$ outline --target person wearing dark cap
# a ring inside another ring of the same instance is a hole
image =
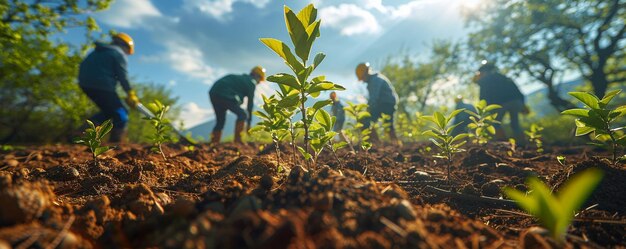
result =
[[[489,104],[497,104],[503,107],[497,110],[497,114],[496,120],[501,121],[507,112],[510,117],[510,125],[516,139],[523,141],[523,132],[519,123],[519,113],[528,113],[528,108],[525,104],[525,98],[513,80],[500,73],[494,64],[483,61],[482,64],[473,80],[479,85],[480,89],[479,93],[480,99],[484,99]],[[506,138],[505,133],[500,124],[495,124],[496,132],[496,138],[502,140]]]

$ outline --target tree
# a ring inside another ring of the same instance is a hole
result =
[[[410,117],[413,110],[409,110],[410,106],[419,106],[418,111],[423,112],[426,107],[426,101],[432,96],[434,84],[447,81],[461,74],[459,61],[460,51],[460,46],[449,41],[434,41],[431,45],[431,55],[427,60],[415,62],[408,54],[403,55],[401,61],[397,62],[391,57],[383,64],[381,72],[388,77],[396,90],[398,94],[399,100],[398,106],[400,110]]]
[[[563,1],[547,0],[514,1],[508,0],[495,0],[483,5],[481,9],[468,15],[466,22],[476,30],[469,35],[468,46],[477,59],[491,59],[518,73],[526,73],[544,84],[548,87],[548,96],[555,107],[560,110],[570,108],[571,104],[559,97],[554,83],[555,79],[569,70],[577,72],[589,82],[598,96],[603,96],[610,84],[624,82],[626,78],[626,35],[626,0],[569,0]]]
[[[0,62],[0,133],[0,143],[23,141],[27,142],[58,140],[73,128],[83,123],[83,118],[90,108],[86,96],[75,93],[80,90],[75,82],[82,53],[88,49],[87,45],[77,47],[63,41],[52,41],[52,36],[69,28],[85,28],[87,37],[98,28],[96,22],[91,18],[82,14],[102,10],[108,7],[110,0],[91,0],[84,3],[72,0],[56,1],[34,1],[0,0]],[[50,131],[42,135],[41,130]]]

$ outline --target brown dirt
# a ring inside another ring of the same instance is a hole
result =
[[[294,163],[290,148],[281,145],[282,161],[278,162],[272,144],[259,151],[255,145],[239,146],[228,144],[216,146],[198,146],[193,152],[176,144],[166,147],[167,160],[140,145],[124,145],[106,153],[96,164],[84,147],[64,145],[34,147],[0,153],[0,248],[7,247],[116,248],[156,247],[161,248],[500,248],[552,246],[557,245],[534,228],[539,223],[512,205],[479,197],[502,198],[501,187],[509,185],[523,190],[526,176],[537,175],[556,189],[574,173],[589,167],[600,167],[605,173],[605,178],[584,207],[593,207],[579,213],[569,232],[568,248],[626,247],[626,189],[625,165],[614,166],[593,156],[607,156],[586,148],[545,148],[550,154],[538,154],[530,150],[517,150],[508,155],[510,149],[504,144],[493,143],[488,146],[470,146],[453,160],[451,181],[445,181],[445,162],[423,153],[428,144],[409,144],[402,147],[387,146],[377,147],[367,152],[338,151],[339,160],[330,153],[322,153],[317,166],[309,170],[299,160]],[[555,159],[557,155],[567,155],[568,167],[562,166]],[[286,168],[281,173],[276,170],[279,164]],[[433,191],[432,186],[449,192]]]

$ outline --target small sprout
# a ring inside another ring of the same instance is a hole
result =
[[[97,164],[98,162],[98,156],[113,148],[114,147],[108,146],[101,146],[103,138],[112,130],[113,126],[111,120],[104,121],[101,125],[97,126],[90,120],[86,120],[89,126],[84,132],[82,137],[78,138],[74,142],[78,144],[83,144],[88,146],[92,154],[94,162]]]
[[[492,104],[488,106],[486,100],[480,100],[474,107],[476,112],[468,110],[463,110],[472,116],[469,117],[472,122],[466,125],[470,130],[475,131],[471,135],[474,139],[474,143],[479,144],[484,144],[491,140],[497,131],[493,125],[501,122],[496,121],[497,113],[493,113],[494,110],[502,108],[500,105]]]
[[[563,166],[567,166],[565,164],[566,157],[564,156],[557,156],[557,160],[559,163],[560,164]]]
[[[514,152],[516,151],[516,147],[517,143],[515,139],[513,138],[509,138],[510,149],[511,150],[507,151],[507,155],[511,157],[512,157]]]
[[[602,179],[603,174],[601,170],[594,168],[590,168],[573,176],[564,186],[560,188],[556,195],[552,194],[549,187],[537,178],[532,177],[527,180],[527,185],[531,191],[527,194],[506,186],[503,190],[506,195],[515,201],[521,208],[539,219],[540,223],[550,231],[552,237],[559,242],[564,242],[568,226],[570,225],[574,216]]]
[[[576,136],[581,136],[595,132],[594,138],[597,139],[606,136],[610,137],[606,141],[612,146],[613,158],[613,163],[617,163],[618,146],[626,146],[626,135],[619,132],[626,129],[626,126],[618,127],[614,127],[622,117],[626,116],[626,105],[621,106],[611,109],[608,107],[611,100],[622,91],[616,90],[608,93],[601,99],[591,93],[581,92],[570,92],[569,94],[577,99],[584,104],[586,108],[577,108],[564,111],[560,114],[576,116],[575,125],[576,123]]]
[[[424,119],[434,124],[431,130],[427,130],[422,134],[429,136],[431,141],[440,149],[440,153],[435,156],[447,160],[447,180],[450,181],[450,169],[452,162],[452,158],[453,154],[464,151],[461,146],[466,143],[465,139],[470,135],[466,133],[462,133],[455,136],[451,135],[454,129],[458,125],[450,125],[452,119],[464,110],[455,110],[447,117],[439,112],[435,112],[432,116],[423,116]]]
[[[543,153],[544,149],[543,148],[543,144],[541,132],[542,132],[544,128],[538,125],[533,123],[525,133],[528,137],[528,141],[535,144],[537,153]]]
[[[169,109],[169,106],[163,104],[157,100],[156,100],[148,106],[154,111],[154,117],[144,117],[145,120],[149,120],[151,125],[155,128],[154,132],[149,138],[153,143],[152,151],[160,153],[164,159],[167,159],[162,149],[162,144],[166,142],[171,142],[172,138],[170,134],[171,133],[170,120],[164,117]]]

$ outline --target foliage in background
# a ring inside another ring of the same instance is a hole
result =
[[[367,151],[371,148],[372,145],[369,141],[370,135],[372,131],[371,129],[363,129],[364,125],[362,124],[367,121],[371,115],[367,110],[368,109],[368,105],[364,103],[360,104],[354,104],[350,102],[347,102],[348,106],[344,107],[345,112],[348,118],[346,125],[347,129],[345,129],[346,137],[350,140],[350,144],[359,145],[362,150]]]
[[[331,90],[342,90],[346,89],[327,80],[324,75],[308,79],[325,57],[324,53],[318,53],[314,58],[312,64],[306,65],[313,43],[320,34],[320,26],[321,20],[317,20],[317,9],[310,3],[296,15],[289,7],[284,6],[284,17],[287,29],[295,50],[295,56],[287,44],[279,40],[271,38],[261,38],[260,41],[282,58],[288,67],[292,70],[293,74],[281,73],[269,76],[267,80],[278,84],[281,88],[281,92],[287,94],[279,97],[278,108],[297,108],[302,117],[298,126],[302,126],[304,139],[304,148],[298,147],[299,150],[307,160],[314,159],[308,147],[313,145],[315,150],[325,147],[315,143],[322,143],[328,139],[319,133],[319,128],[325,128],[327,124],[320,124],[320,115],[325,117],[330,115],[322,107],[330,104],[331,100],[318,101],[311,107],[306,107],[305,102],[311,97],[318,97],[322,91]]]
[[[164,116],[169,111],[169,106],[162,104],[159,100],[155,100],[148,106],[154,114],[154,117],[144,117],[144,119],[149,121],[151,125],[154,129],[153,133],[148,137],[153,145],[152,151],[160,153],[162,155],[163,159],[167,159],[162,149],[162,144],[166,142],[171,142],[172,138],[171,133],[172,133],[172,129],[170,125],[171,121]]]
[[[541,153],[544,151],[543,147],[542,134],[541,134],[544,128],[538,125],[538,124],[532,123],[528,130],[524,131],[527,137],[529,142],[535,145],[536,149],[536,152]]]
[[[84,2],[65,0],[48,2],[34,1],[14,1],[2,0],[0,4],[0,57],[0,115],[0,143],[59,141],[66,139],[73,128],[80,126],[85,118],[85,113],[89,111],[88,99],[83,94],[75,94],[80,91],[75,81],[82,55],[88,48],[88,44],[74,46],[60,39],[54,40],[53,36],[65,32],[68,28],[84,29],[89,41],[93,32],[99,29],[94,19],[80,14],[97,12],[108,8],[110,0],[97,0]],[[39,130],[59,131],[54,133],[41,134]]]
[[[582,136],[593,132],[596,139],[605,136],[609,137],[608,143],[611,145],[613,154],[612,162],[615,163],[617,160],[618,146],[626,146],[626,135],[620,133],[626,126],[618,127],[614,127],[618,120],[622,119],[626,114],[626,105],[620,106],[613,109],[609,107],[611,100],[622,91],[620,90],[615,90],[606,94],[604,98],[600,99],[596,96],[592,94],[584,92],[570,92],[569,94],[577,99],[585,105],[585,109],[578,108],[571,109],[561,112],[565,115],[571,115],[577,117],[575,121],[576,127],[576,136]]]
[[[421,138],[421,131],[424,127],[424,121],[420,112],[415,112],[413,119],[404,113],[398,113],[395,120],[396,124],[396,129],[400,139],[404,142],[418,142]]]
[[[111,149],[113,147],[107,146],[101,146],[103,138],[110,132],[113,127],[111,120],[110,119],[103,122],[100,126],[95,126],[93,122],[89,120],[86,121],[89,126],[84,132],[82,137],[76,139],[75,143],[84,145],[88,146],[92,154],[94,162],[97,164],[98,163],[97,156]]]
[[[440,149],[440,153],[435,156],[447,160],[447,180],[450,181],[450,169],[452,162],[452,158],[453,154],[464,151],[461,146],[466,143],[465,139],[470,135],[466,133],[462,133],[455,136],[451,135],[452,132],[457,125],[450,125],[451,120],[463,110],[455,110],[447,117],[439,112],[435,112],[432,116],[425,116],[421,118],[434,124],[431,130],[424,131],[423,134],[429,136],[431,141]]]
[[[381,67],[381,71],[390,81],[393,85],[399,97],[398,110],[406,115],[411,119],[410,114],[416,111],[425,112],[427,100],[436,98],[435,94],[443,96],[451,94],[450,92],[443,92],[444,89],[435,87],[436,84],[442,84],[455,77],[462,78],[463,74],[460,72],[459,67],[460,46],[449,41],[441,40],[435,40],[430,46],[431,52],[427,60],[419,61],[412,58],[405,52],[396,58],[391,57],[386,60]]]
[[[280,164],[281,160],[280,151],[280,142],[288,138],[292,133],[291,129],[293,125],[290,119],[293,115],[293,111],[295,108],[290,109],[286,108],[278,108],[279,102],[275,95],[269,97],[263,96],[263,100],[262,111],[255,111],[254,114],[261,118],[261,121],[249,131],[255,133],[260,131],[264,131],[269,133],[276,148],[277,160],[278,160],[277,171],[281,171],[282,169]],[[295,140],[295,136],[291,137]],[[292,141],[293,144],[296,141]]]
[[[603,97],[609,85],[626,81],[626,16],[624,12],[626,0],[564,0],[523,1],[495,0],[483,3],[481,8],[467,13],[466,23],[475,30],[469,36],[467,44],[469,52],[473,52],[476,61],[488,59],[519,73],[525,73],[546,85],[553,105],[560,111],[572,107],[571,104],[558,96],[558,90],[553,84],[568,71],[574,71],[580,74],[593,86],[596,95]]]
[[[467,128],[475,132],[469,136],[473,138],[476,144],[484,144],[492,139],[496,132],[494,125],[500,123],[500,122],[496,120],[497,114],[492,111],[502,108],[500,105],[494,104],[487,105],[487,103],[485,100],[481,100],[474,105],[476,112],[469,110],[463,110],[470,115],[471,123],[467,124]]]
[[[560,242],[564,242],[567,229],[576,213],[585,202],[602,179],[603,172],[593,167],[575,175],[566,182],[564,186],[559,189],[556,196],[552,195],[550,188],[538,179],[534,177],[529,178],[527,182],[530,192],[526,193],[521,192],[513,188],[507,187],[503,189],[504,193],[510,198],[516,201],[521,208],[539,219],[543,226],[549,230],[553,238]]]

